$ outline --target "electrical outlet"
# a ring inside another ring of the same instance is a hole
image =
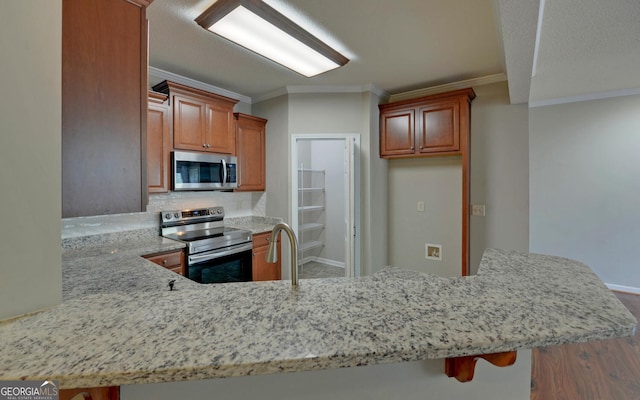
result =
[[[442,261],[442,245],[439,245],[426,243],[425,246],[425,257],[426,259]]]
[[[485,216],[485,205],[472,205],[471,208],[471,215],[474,216]]]
[[[417,204],[417,211],[422,212],[426,211],[425,210],[425,205],[424,201],[418,201]]]

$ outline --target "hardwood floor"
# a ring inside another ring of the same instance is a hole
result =
[[[633,337],[580,344],[534,349],[532,355],[531,400],[640,400],[640,338],[637,334]],[[622,293],[615,293],[639,321],[640,319],[640,296]]]

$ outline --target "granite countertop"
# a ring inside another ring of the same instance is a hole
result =
[[[637,321],[586,265],[562,258],[489,249],[484,254],[478,276],[448,279],[389,267],[370,277],[303,280],[295,291],[288,281],[254,282],[208,285],[179,280],[176,292],[164,288],[165,270],[137,257],[142,253],[131,248],[114,253],[95,251],[85,255],[64,252],[65,294],[63,304],[50,310],[0,323],[0,379],[59,379],[62,388],[191,380],[344,367],[498,352],[634,335]],[[118,279],[141,267],[156,268],[160,282],[156,288],[151,282],[154,271],[144,272],[147,284],[128,286]]]
[[[241,217],[225,218],[225,225],[234,228],[250,230],[253,234],[257,234],[271,232],[276,224],[282,222],[282,218],[253,216]]]

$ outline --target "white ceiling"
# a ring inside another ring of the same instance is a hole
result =
[[[587,1],[581,0],[386,0],[264,0],[341,52],[351,60],[346,66],[312,78],[306,78],[204,30],[194,22],[195,17],[211,5],[214,0],[155,0],[147,10],[150,27],[150,66],[256,99],[288,86],[351,86],[372,84],[388,93],[393,94],[507,72],[512,103],[536,103],[565,98],[575,98],[596,93],[640,89],[640,0]],[[538,36],[538,54],[534,57],[536,38]],[[538,24],[540,4],[544,12]],[[535,62],[535,77],[531,78]]]
[[[539,41],[539,51],[531,86],[530,103],[552,99],[569,98],[613,91],[621,91],[632,88],[640,88],[640,0],[628,0],[589,1],[581,0],[552,0],[545,3]]]

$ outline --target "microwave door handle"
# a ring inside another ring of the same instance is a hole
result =
[[[222,165],[222,180],[221,184],[224,186],[226,184],[227,178],[227,166],[225,161],[224,159],[221,161]]]

